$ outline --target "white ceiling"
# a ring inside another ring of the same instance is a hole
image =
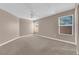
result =
[[[23,18],[27,18],[31,19],[31,10],[33,12],[33,16],[32,20],[35,19],[47,16],[58,13],[64,11],[71,9],[75,7],[75,4],[73,3],[0,3],[0,9],[2,9],[8,12],[13,14],[18,17]]]

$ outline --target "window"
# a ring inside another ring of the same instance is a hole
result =
[[[58,20],[59,26],[59,34],[68,34],[72,35],[73,33],[73,16],[71,15],[67,16],[63,16],[59,17],[59,22]]]

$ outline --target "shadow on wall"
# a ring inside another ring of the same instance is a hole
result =
[[[31,30],[32,26],[31,28],[32,24],[31,23],[33,22],[26,19],[20,19],[17,17],[13,15],[12,14],[0,9],[0,44],[7,41],[17,37],[20,35],[23,36],[21,35],[26,35],[32,33],[32,28]]]
[[[11,39],[16,37],[19,36],[19,19],[15,16],[5,11],[0,9],[0,43],[4,42]]]
[[[19,19],[20,23],[20,36],[23,36],[28,34],[32,34],[33,33],[33,29],[32,26],[33,22],[31,20],[19,18],[21,19]]]

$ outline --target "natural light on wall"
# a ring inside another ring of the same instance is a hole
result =
[[[32,25],[32,29],[33,33],[37,33],[39,31],[39,27],[37,26],[39,26],[38,22],[33,22]]]

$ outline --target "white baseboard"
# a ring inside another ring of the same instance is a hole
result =
[[[29,35],[19,36],[14,38],[5,42],[0,44],[0,46],[2,46],[8,44],[8,43],[18,39],[24,37],[28,37],[34,35],[32,34],[27,34]]]
[[[62,42],[75,45],[76,47],[76,43],[74,42],[67,41],[55,38],[45,36],[36,34],[34,34],[34,35],[39,36],[41,37],[50,39]],[[19,36],[17,37],[7,41],[1,44],[0,45],[1,46],[5,45],[11,42],[23,37],[28,37],[33,35],[33,34],[27,34],[29,35]]]
[[[75,42],[72,42],[59,39],[50,37],[45,36],[36,34],[34,34],[34,35],[39,36],[41,37],[50,39],[62,42],[70,44],[76,45]],[[9,43],[10,42],[11,42],[20,38],[24,37],[28,37],[33,35],[33,34],[27,34],[29,35],[19,36],[17,37],[12,39],[0,44],[0,46],[2,46]]]
[[[38,36],[50,39],[62,42],[75,45],[77,44],[74,42],[72,42],[68,41],[55,38],[49,37],[42,35],[36,34],[34,35]]]

